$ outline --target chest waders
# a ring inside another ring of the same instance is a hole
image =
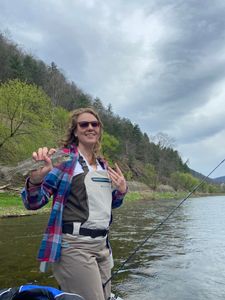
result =
[[[63,233],[67,233],[75,235],[88,236],[93,238],[101,236],[103,237],[107,235],[111,218],[112,196],[111,181],[109,178],[106,170],[89,171],[87,165],[82,156],[79,156],[79,162],[81,165],[84,172],[73,177],[71,184],[71,189],[64,208],[63,217],[63,227],[62,229]]]
[[[110,299],[111,289],[111,284],[107,285],[103,290],[103,284],[111,274],[111,263],[110,250],[107,244],[107,235],[111,218],[112,194],[111,183],[106,170],[89,171],[85,161],[80,157],[78,158],[84,172],[73,177],[72,179],[70,192],[66,200],[63,213],[63,221],[62,232],[64,233],[62,243],[61,256],[59,261],[53,264],[53,274],[62,289],[72,293],[76,292],[87,300],[103,300]]]

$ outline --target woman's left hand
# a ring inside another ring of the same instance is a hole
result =
[[[108,173],[113,183],[116,187],[121,193],[125,193],[127,189],[127,186],[126,181],[118,165],[115,162],[115,169],[113,169],[110,167],[108,167]]]

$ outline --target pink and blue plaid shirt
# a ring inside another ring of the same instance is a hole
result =
[[[47,227],[44,234],[39,251],[38,257],[39,261],[52,262],[59,260],[61,252],[62,226],[62,219],[64,206],[68,195],[70,191],[72,177],[74,169],[78,160],[79,154],[76,146],[72,144],[70,148],[64,148],[63,151],[71,154],[71,159],[54,168],[49,172],[40,186],[31,186],[33,187],[28,189],[27,183],[21,194],[25,207],[30,210],[36,210],[47,204],[51,196],[53,196],[53,200],[52,207]],[[117,208],[122,204],[125,193],[122,193],[115,189],[112,193],[112,208]],[[102,161],[101,162],[105,170],[107,167],[106,162]]]

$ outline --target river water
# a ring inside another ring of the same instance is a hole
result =
[[[225,196],[217,196],[214,197],[189,198],[160,228],[141,248],[124,267],[113,280],[113,286],[114,292],[127,300],[166,300],[173,300],[177,299],[188,300],[225,299]],[[57,286],[51,273],[44,274],[38,273],[38,264],[35,259],[44,227],[47,221],[47,215],[40,216],[0,219],[0,287],[9,287],[32,282],[39,284]],[[111,230],[111,241],[114,256],[115,270],[119,267],[150,234],[155,227],[166,218],[173,208],[179,204],[180,200],[162,200],[153,201],[147,200],[126,203],[122,208],[116,210],[114,214],[114,223]]]

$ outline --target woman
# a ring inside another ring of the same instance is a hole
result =
[[[43,238],[38,257],[42,263],[53,263],[53,273],[62,290],[73,293],[78,293],[87,300],[100,300],[109,299],[111,292],[110,282],[103,290],[102,284],[110,277],[111,270],[110,249],[107,240],[108,229],[111,222],[111,209],[121,205],[127,190],[126,182],[120,168],[115,163],[115,169],[109,168],[103,159],[99,157],[101,139],[103,130],[101,121],[97,113],[92,108],[82,108],[74,111],[64,144],[63,151],[71,154],[73,158],[53,168],[50,157],[56,149],[39,148],[33,155],[34,160],[45,160],[45,165],[42,169],[32,172],[21,195],[25,205],[29,209],[38,209],[47,203],[49,199],[53,194],[53,204],[47,228]],[[115,188],[112,192],[112,184]]]

